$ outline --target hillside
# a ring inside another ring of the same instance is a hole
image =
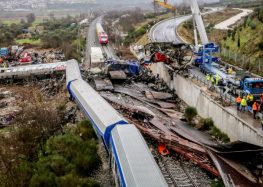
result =
[[[221,42],[222,47],[229,49],[231,51],[241,53],[246,55],[250,57],[259,58],[263,58],[263,9],[261,9],[261,15],[262,17],[256,12],[244,21],[244,23],[240,26],[232,31],[230,31],[229,30],[227,39],[222,41]]]

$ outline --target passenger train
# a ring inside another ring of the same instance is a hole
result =
[[[108,36],[107,34],[104,30],[101,24],[99,23],[96,24],[96,28],[98,39],[100,44],[104,44],[104,45],[108,44]]]
[[[110,156],[111,166],[114,176],[114,184],[117,186],[126,187],[159,187],[168,186],[144,139],[138,130],[134,125],[128,123],[126,119],[122,116],[107,102],[87,83],[81,78],[81,74],[79,69],[78,62],[74,60],[67,61],[66,76],[67,88],[71,99],[76,102],[87,118],[89,118],[98,137],[104,144],[106,149]]]

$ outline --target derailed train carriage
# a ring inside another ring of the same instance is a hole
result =
[[[157,187],[168,186],[160,170],[147,146],[145,141],[140,133],[134,125],[130,124],[107,102],[88,84],[82,79],[78,64],[75,60],[72,60],[67,62],[67,67],[66,71],[67,75],[67,86],[71,99],[77,103],[87,118],[89,118],[98,137],[104,143],[105,147],[111,158],[111,167],[113,171],[116,186],[130,186]]]

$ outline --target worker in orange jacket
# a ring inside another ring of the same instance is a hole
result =
[[[236,99],[236,104],[238,112],[240,109],[241,101],[242,99],[239,95]]]
[[[253,112],[254,116],[254,119],[256,119],[256,115],[258,110],[258,106],[257,102],[254,102],[253,106],[252,107]]]

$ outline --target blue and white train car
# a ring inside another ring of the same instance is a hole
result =
[[[68,61],[67,68],[67,87],[71,97],[83,111],[86,116],[92,123],[94,129],[97,134],[103,141],[107,150],[110,154],[112,159],[112,166],[115,178],[115,183],[117,186],[128,187],[158,187],[168,186],[161,172],[149,150],[144,139],[140,133],[135,127],[134,125],[130,125],[125,119],[88,84],[83,80],[82,80],[77,61],[71,60],[73,61]]]
[[[75,101],[92,123],[94,128],[96,132],[102,139],[108,150],[110,135],[111,130],[117,125],[128,124],[126,120],[104,99],[88,84],[83,80],[82,80],[80,72],[78,67],[78,63],[75,61],[69,61],[67,67],[67,87],[70,94],[71,99]]]
[[[134,125],[125,125],[123,126],[116,126],[113,130],[111,134],[110,145],[111,164],[112,168],[115,178],[115,185],[124,187],[129,186],[134,187],[138,186],[143,187],[155,187],[168,186],[165,180],[148,147],[144,139],[138,130]]]
[[[66,79],[67,85],[68,87],[68,85],[71,81],[78,80],[82,80],[82,78],[79,66],[77,61],[75,60],[71,60],[67,61],[66,75]]]

